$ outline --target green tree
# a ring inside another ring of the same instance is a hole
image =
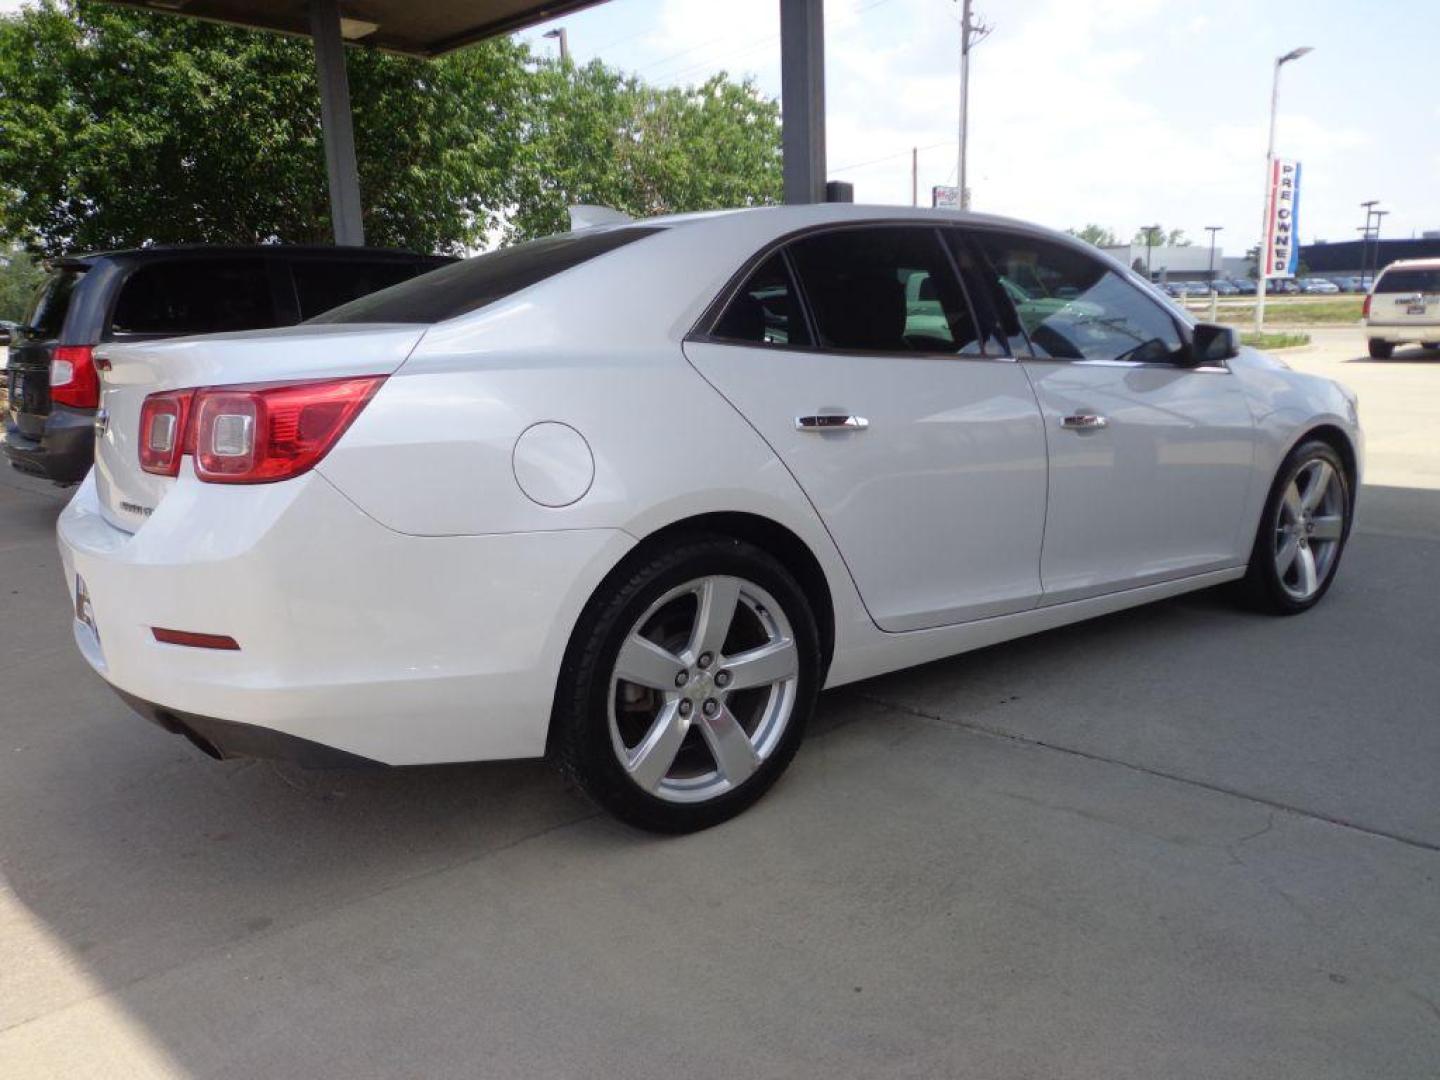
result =
[[[0,319],[17,322],[23,318],[35,291],[44,279],[45,272],[35,259],[23,251],[13,250],[0,254]]]
[[[74,0],[42,0],[0,23],[0,237],[46,254],[165,242],[327,242],[332,235],[313,53],[302,40]],[[358,48],[346,50],[367,243],[423,250],[455,251],[564,229],[567,202],[598,202],[643,214],[777,200],[780,189],[778,106],[745,84],[717,77],[694,89],[656,89],[595,62],[585,67],[536,61],[522,44],[499,38],[429,63]]]
[[[1150,246],[1155,247],[1185,247],[1192,246],[1192,241],[1185,237],[1184,229],[1175,229],[1167,231],[1161,226],[1156,226],[1153,231],[1154,239]],[[1142,246],[1147,245],[1147,236],[1153,233],[1151,229],[1142,227],[1137,230],[1131,244]]]
[[[596,62],[584,66],[545,64],[534,77],[522,164],[514,178],[514,208],[506,234],[512,238],[549,233],[566,227],[566,206],[577,202],[610,206],[639,216],[776,202],[781,194],[779,105],[759,94],[751,82],[734,83],[720,73],[696,88],[654,88]]]
[[[1079,229],[1070,229],[1066,232],[1097,247],[1108,247],[1119,246],[1120,242],[1112,229],[1093,223],[1089,223]]]

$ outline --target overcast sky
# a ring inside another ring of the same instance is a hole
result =
[[[1294,0],[1287,4],[1240,0],[976,0],[977,11],[995,30],[972,54],[970,174],[974,206],[1063,228],[1097,222],[1128,238],[1138,226],[1158,222],[1200,239],[1205,225],[1224,225],[1221,243],[1237,254],[1258,235],[1270,76],[1274,57],[1302,44],[1317,51],[1285,68],[1277,142],[1278,152],[1304,162],[1300,231],[1303,241],[1353,239],[1364,217],[1358,202],[1375,197],[1392,212],[1383,225],[1388,237],[1440,228],[1440,86],[1435,77],[1440,30],[1440,0]],[[826,0],[827,100],[830,176],[854,183],[858,202],[909,203],[911,147],[918,147],[921,201],[933,184],[954,183],[958,79],[958,6],[955,0]],[[719,70],[754,77],[763,93],[779,97],[778,0],[614,0],[562,20],[577,60],[600,59],[657,83],[692,84]],[[538,51],[555,49],[540,27],[523,35]]]

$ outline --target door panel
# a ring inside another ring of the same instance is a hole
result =
[[[1042,569],[1045,603],[1057,603],[1243,563],[1253,537],[1242,521],[1253,470],[1253,420],[1239,382],[1225,371],[1105,362],[1028,360],[1024,363],[1042,407],[1049,441],[1050,473],[1048,509]],[[1065,419],[1092,416],[1104,418],[1104,427],[1064,427]]]
[[[688,341],[684,351],[696,368],[752,423],[794,475],[836,541],[870,613],[882,629],[899,632],[1026,610],[1038,603],[1040,546],[1044,522],[1046,478],[1044,435],[1034,396],[1019,363],[1001,360],[968,360],[943,356],[855,355]],[[850,414],[869,421],[865,429],[797,430],[796,417],[823,413]]]

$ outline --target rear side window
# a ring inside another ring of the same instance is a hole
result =
[[[310,321],[321,323],[438,323],[480,308],[569,269],[659,231],[650,227],[625,227],[605,231],[561,234],[478,255],[343,305]]]
[[[298,259],[290,263],[302,320],[310,319],[340,305],[408,280],[431,268],[399,260],[369,262],[348,260]]]
[[[925,352],[961,353],[971,350],[979,340],[974,321],[936,229],[903,227],[868,227],[827,232],[797,240],[789,248],[806,299],[812,311],[822,347],[888,353]]]
[[[800,346],[811,345],[810,337],[789,271],[782,255],[777,252],[755,271],[731,301],[713,328],[713,337],[743,343]]]
[[[62,269],[52,273],[36,292],[25,320],[28,335],[38,339],[58,339],[61,335],[74,291],[83,274],[80,270]]]
[[[1064,245],[1030,237],[977,231],[975,241],[988,257],[1036,355],[1055,359],[1154,362],[1169,362],[1183,346],[1177,326],[1161,305],[1102,263]]]
[[[1419,268],[1398,268],[1383,272],[1375,286],[1376,293],[1440,293],[1440,268],[1429,269]]]
[[[170,259],[141,266],[126,279],[117,299],[112,320],[112,332],[117,335],[132,334],[181,335],[266,328],[277,325],[265,260],[258,258],[227,259]]]

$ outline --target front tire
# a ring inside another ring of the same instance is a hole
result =
[[[1353,501],[1349,477],[1338,453],[1326,441],[1308,440],[1292,451],[1280,468],[1265,507],[1245,577],[1239,584],[1242,601],[1252,608],[1282,615],[1298,614],[1316,605],[1332,584],[1349,533]]]
[[[1387,359],[1392,356],[1395,348],[1395,344],[1379,339],[1372,339],[1368,339],[1368,351],[1371,358],[1380,359]]]
[[[561,672],[552,722],[552,753],[558,765],[600,806],[625,822],[654,832],[685,833],[719,824],[749,807],[773,784],[795,753],[813,709],[822,673],[817,624],[802,589],[779,561],[750,543],[727,537],[698,535],[679,539],[606,580],[579,619]]]

